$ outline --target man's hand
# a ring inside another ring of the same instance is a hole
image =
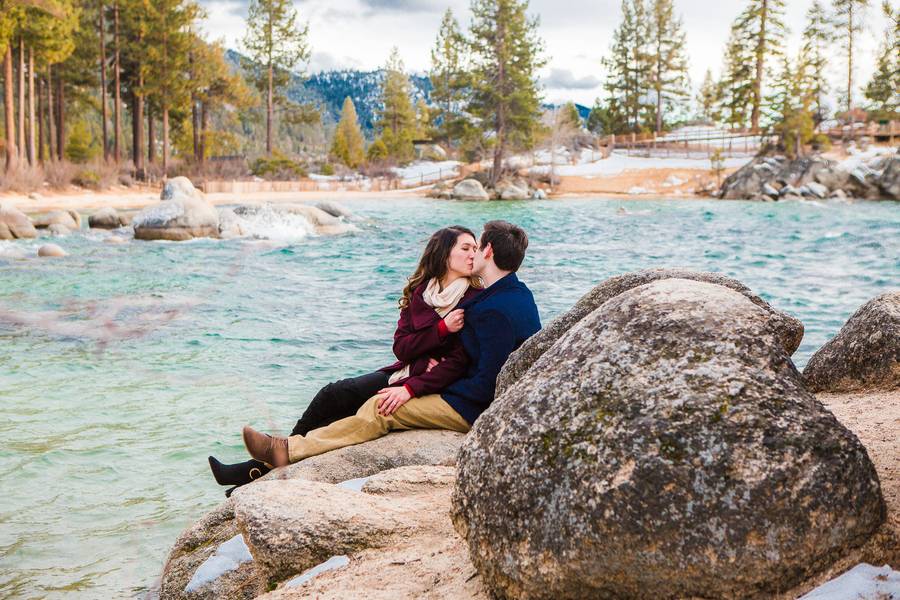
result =
[[[378,413],[384,416],[388,416],[392,414],[404,404],[412,397],[404,386],[398,387],[389,387],[381,389],[377,394],[382,396],[378,402]]]
[[[461,330],[464,325],[464,309],[455,309],[448,314],[443,320],[449,332],[455,333]]]
[[[428,373],[430,372],[444,360],[442,357],[441,361],[437,361],[439,360],[433,358],[429,358],[428,364],[425,372]]]

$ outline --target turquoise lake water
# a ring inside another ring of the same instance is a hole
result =
[[[675,202],[568,200],[515,203],[458,203],[405,199],[346,201],[347,206],[366,219],[353,234],[330,238],[309,236],[297,223],[279,223],[274,240],[103,243],[106,233],[85,233],[55,241],[72,254],[63,260],[15,259],[14,254],[33,255],[41,241],[0,243],[0,532],[0,597],[111,598],[144,596],[155,584],[168,551],[180,531],[225,498],[208,473],[207,454],[229,461],[246,459],[239,432],[246,422],[266,431],[288,432],[316,390],[327,382],[389,364],[398,293],[432,230],[457,223],[477,230],[484,221],[502,217],[528,229],[532,243],[520,276],[533,289],[544,323],[566,309],[595,284],[612,275],[645,268],[676,266],[720,272],[739,279],[774,305],[801,318],[807,332],[794,360],[800,368],[862,303],[900,285],[900,203],[761,203],[698,201]]]

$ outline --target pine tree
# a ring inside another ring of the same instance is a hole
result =
[[[291,0],[251,0],[249,7],[247,21],[248,29],[243,43],[256,67],[256,82],[259,89],[266,91],[266,152],[271,156],[273,149],[273,124],[275,103],[284,101],[280,97],[276,99],[276,93],[290,81],[291,71],[300,63],[307,61],[310,53],[307,41],[308,33],[308,24],[298,25],[296,11]]]
[[[726,47],[723,74],[718,93],[719,105],[724,122],[732,127],[745,128],[749,117],[748,110],[752,103],[754,84],[754,71],[753,54],[750,35],[737,22],[732,25],[731,34]]]
[[[806,15],[807,23],[803,32],[803,52],[807,59],[808,75],[812,83],[816,120],[817,124],[825,119],[824,97],[829,91],[828,79],[826,74],[828,63],[828,49],[833,40],[833,24],[830,16],[819,0],[814,0]]]
[[[719,100],[719,84],[714,80],[711,69],[707,69],[697,97],[697,102],[700,109],[700,113],[703,118],[714,123],[719,117],[717,107]]]
[[[529,147],[533,142],[533,134],[541,115],[537,71],[546,63],[542,57],[543,45],[537,34],[538,20],[527,16],[528,0],[472,0],[473,18],[470,33],[470,44],[473,60],[473,92],[469,107],[470,112],[481,119],[482,129],[493,133],[494,150],[490,184],[495,186],[500,177],[506,152],[512,146]]]
[[[759,129],[761,112],[763,108],[763,93],[769,63],[782,55],[786,28],[783,21],[785,0],[749,0],[749,4],[736,20],[736,25],[752,48],[753,74],[751,93],[751,104],[750,125],[753,130]]]
[[[365,157],[364,140],[359,124],[354,104],[349,96],[344,99],[341,116],[335,132],[331,153],[339,161],[351,168],[356,168],[364,162]]]
[[[833,0],[833,6],[835,13],[835,25],[837,36],[841,41],[846,54],[847,63],[846,110],[849,118],[852,112],[854,84],[853,74],[854,68],[854,54],[857,35],[862,32],[864,25],[864,18],[865,10],[869,4],[869,0]]]
[[[448,8],[443,17],[435,45],[431,52],[431,69],[428,75],[432,86],[430,97],[436,108],[433,120],[438,130],[438,137],[452,144],[457,143],[465,137],[468,120],[462,115],[471,90],[471,81],[467,66],[467,42],[451,9]]]
[[[389,156],[401,163],[411,161],[414,155],[414,150],[412,142],[415,136],[416,124],[416,117],[410,97],[410,83],[399,55],[398,48],[394,47],[385,67],[385,71],[381,98],[382,106],[378,114],[379,119],[378,125],[382,133],[381,137],[388,150]]]
[[[628,127],[626,116],[623,112],[618,100],[615,96],[610,96],[605,104],[597,97],[588,118],[587,125],[588,130],[596,134],[608,135],[621,133],[626,131]]]
[[[656,132],[661,133],[663,126],[663,106],[685,101],[689,96],[688,83],[688,65],[685,50],[685,36],[681,19],[675,17],[673,0],[653,0],[650,16],[649,60],[651,67],[649,74],[649,84],[656,96],[655,117]]]
[[[639,130],[641,125],[641,116],[648,107],[647,93],[651,85],[651,72],[653,65],[651,58],[651,49],[648,44],[651,36],[646,7],[643,0],[623,0],[621,5],[622,19],[614,33],[610,54],[603,62],[608,72],[608,78],[605,86],[610,95],[616,97],[632,130]]]
[[[367,160],[372,163],[380,163],[384,161],[388,158],[388,149],[382,138],[376,138],[369,147],[367,153]]]
[[[812,108],[814,97],[813,91],[809,85],[811,79],[807,72],[810,65],[802,54],[793,64],[787,56],[783,56],[780,70],[773,85],[774,92],[770,100],[770,105],[773,110],[773,128],[778,134],[787,155],[793,158],[802,155],[804,145],[814,138],[814,114]]]
[[[896,118],[900,107],[900,36],[898,36],[898,24],[900,24],[900,11],[895,11],[886,0],[883,5],[883,11],[889,23],[879,50],[875,71],[864,91],[864,95],[870,102],[869,110],[878,120],[887,120]]]

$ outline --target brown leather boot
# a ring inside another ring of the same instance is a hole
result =
[[[273,436],[256,431],[249,426],[245,426],[242,431],[242,435],[245,446],[249,454],[255,459],[263,462],[274,467],[280,467],[290,464],[288,449],[288,442],[287,438]]]

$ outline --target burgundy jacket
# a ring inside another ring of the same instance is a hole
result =
[[[425,302],[423,296],[426,284],[422,284],[414,290],[408,306],[401,310],[394,338],[393,351],[399,361],[378,371],[392,373],[401,369],[405,364],[410,364],[410,377],[398,381],[392,386],[405,386],[413,398],[439,392],[465,374],[468,366],[468,358],[458,335],[449,332],[443,320],[434,309]],[[460,305],[480,293],[481,289],[469,288],[459,303]],[[439,363],[430,372],[425,372],[430,358],[438,359]]]

